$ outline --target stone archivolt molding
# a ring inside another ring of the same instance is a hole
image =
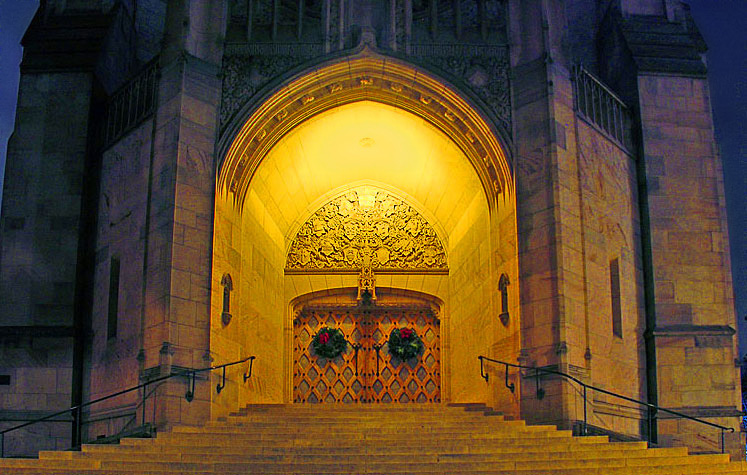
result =
[[[232,195],[235,206],[242,210],[251,179],[262,160],[276,143],[287,133],[302,122],[322,112],[345,104],[366,100],[375,101],[403,109],[424,119],[445,133],[467,156],[477,173],[492,209],[501,195],[505,198],[513,195],[514,189],[511,167],[497,138],[497,133],[474,107],[446,83],[409,64],[374,52],[366,47],[360,52],[344,59],[322,64],[315,70],[300,73],[269,95],[253,112],[234,137],[221,165],[217,183],[217,191],[225,196]]]
[[[366,197],[359,195],[359,191],[353,190],[323,205],[300,228],[292,242],[287,256],[286,271],[340,271],[357,272],[362,268],[377,271],[448,271],[444,246],[433,228],[420,213],[402,200],[382,190],[376,191],[374,196]]]

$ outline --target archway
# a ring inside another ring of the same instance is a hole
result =
[[[211,351],[229,354],[248,352],[258,355],[255,380],[236,392],[236,402],[279,402],[292,400],[293,336],[293,301],[308,293],[334,294],[339,289],[357,289],[360,269],[323,269],[299,271],[287,268],[288,256],[300,228],[326,204],[353,191],[372,190],[395,197],[419,213],[443,242],[449,269],[383,269],[376,272],[376,286],[399,292],[421,292],[441,301],[441,339],[444,401],[493,401],[474,366],[479,353],[495,354],[497,344],[504,351],[518,353],[518,312],[516,302],[511,300],[512,319],[504,326],[497,318],[498,275],[516,275],[515,212],[512,174],[496,135],[481,116],[458,95],[425,73],[398,63],[368,56],[330,65],[294,79],[263,102],[235,135],[220,169],[217,183],[213,267],[213,318],[211,328]],[[234,277],[235,318],[228,326],[220,323],[219,280],[227,271]]]
[[[443,302],[431,296],[417,292],[380,287],[376,290],[378,303],[374,304],[359,301],[354,288],[335,289],[303,295],[293,301],[293,347],[292,351],[293,403],[439,403],[442,395],[441,310]],[[341,355],[325,358],[315,354],[311,344],[314,334],[324,327],[340,329],[348,343]],[[402,359],[390,351],[389,340],[394,329],[410,329],[420,340],[421,348],[416,357]]]

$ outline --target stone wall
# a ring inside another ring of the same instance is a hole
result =
[[[21,75],[15,130],[8,147],[0,233],[0,339],[0,374],[11,376],[11,386],[2,386],[2,418],[6,427],[70,407],[73,363],[72,344],[82,184],[83,180],[91,89],[91,76],[86,73],[39,73]],[[17,455],[28,455],[41,444],[45,447],[60,448],[69,442],[70,426],[65,423],[51,423],[16,435],[8,435],[9,444]],[[49,433],[49,439],[36,438]]]
[[[462,216],[449,235],[450,272],[448,285],[449,291],[446,347],[443,352],[446,362],[445,376],[450,382],[450,402],[485,402],[488,397],[486,384],[480,378],[477,356],[490,352],[491,338],[498,314],[494,304],[497,287],[497,278],[491,260],[490,228],[492,224],[483,195],[479,193],[473,196],[467,207],[460,209]]]
[[[579,115],[577,119],[582,211],[580,243],[583,250],[585,279],[587,338],[591,384],[639,400],[646,400],[644,336],[646,326],[643,293],[643,282],[635,158]],[[618,433],[640,436],[645,411],[633,404],[601,394],[592,394],[594,412],[588,423]],[[619,292],[621,331],[616,335],[613,325],[612,293]],[[618,281],[611,284],[611,274],[616,267],[619,277]],[[583,336],[586,328],[579,326],[575,329],[579,339]]]
[[[730,426],[737,427],[740,392],[735,333],[735,322],[721,162],[714,140],[709,92],[706,78],[640,75],[638,80],[651,230],[652,259],[655,271],[654,292],[656,303],[656,355],[659,404],[696,416],[713,417]],[[717,434],[705,427],[673,421],[662,421],[659,425],[661,441],[681,439],[683,430],[701,433],[706,445],[718,445]]]
[[[28,334],[6,335],[0,338],[0,374],[9,376],[11,384],[0,386],[0,430],[12,427],[70,407],[72,371],[72,338],[52,335],[45,336],[37,331],[36,335]],[[40,450],[59,450],[69,448],[71,439],[71,419],[69,413],[55,418],[53,422],[38,424],[5,434],[5,456],[28,456]]]
[[[148,188],[150,174],[151,142],[153,118],[145,121],[102,154],[101,195],[99,202],[96,258],[91,325],[91,338],[87,364],[89,368],[85,400],[96,399],[139,384],[139,369],[138,355],[147,338],[156,336],[143,325],[143,280]],[[88,436],[113,435],[127,426],[135,425],[133,406],[139,401],[140,393],[134,392],[92,407],[88,418],[102,421],[88,425]],[[115,295],[110,282],[113,259],[119,262],[118,289]],[[117,302],[110,301],[118,294]],[[115,314],[111,322],[110,312]]]

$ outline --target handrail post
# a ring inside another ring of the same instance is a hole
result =
[[[505,386],[509,389],[511,393],[514,393],[515,389],[515,387],[514,383],[509,383],[509,367],[506,363],[505,368]]]
[[[484,360],[482,356],[477,357],[480,361],[480,367],[481,377],[483,377],[487,383],[489,380],[489,376],[484,370]]]
[[[82,407],[79,405],[76,410],[75,422],[76,426],[76,436],[73,442],[73,447],[81,447],[82,437],[81,431],[82,425],[81,421],[82,411]]]
[[[724,454],[725,452],[725,432],[723,428],[720,429],[721,445],[721,453]]]
[[[222,383],[217,384],[216,389],[216,390],[219,395],[221,391],[225,388],[226,382],[226,366],[223,366],[222,371]]]
[[[584,436],[588,435],[587,413],[587,386],[583,385],[583,413],[584,417],[583,434]]]
[[[540,386],[540,368],[535,368],[536,391],[536,396],[538,400],[542,400],[544,397],[545,393],[544,389]]]
[[[653,429],[653,408],[649,406],[648,406],[647,410],[648,432],[647,437],[649,444],[653,444],[654,442]]]
[[[249,363],[248,372],[243,375],[244,380],[244,384],[251,377],[252,373],[253,362],[255,358],[256,357],[253,356],[249,357]],[[357,364],[357,349],[356,351],[356,366]],[[356,377],[357,375],[357,365],[356,367]]]
[[[192,401],[194,397],[195,386],[196,372],[192,370],[189,374],[188,378],[188,388],[185,394],[185,398],[187,402],[191,402]],[[191,382],[191,390],[190,387],[190,380]]]
[[[144,428],[145,424],[145,421],[146,403],[147,392],[148,382],[146,382],[142,389],[143,389],[142,401],[142,405],[141,412],[142,410],[141,420],[141,424]]]

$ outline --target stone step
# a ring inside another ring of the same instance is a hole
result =
[[[223,446],[219,453],[228,454],[284,454],[292,449],[294,453],[311,454],[399,454],[412,455],[425,452],[435,454],[447,452],[452,453],[488,453],[509,454],[525,452],[549,451],[576,452],[618,450],[635,450],[646,449],[646,442],[632,442],[607,444],[605,438],[592,439],[594,438],[574,439],[570,438],[549,439],[541,445],[522,439],[508,443],[499,440],[492,443],[466,444],[460,441],[448,444],[444,443],[439,447],[419,445],[409,446],[401,444],[393,445],[376,445],[368,446],[356,443],[341,444],[334,447],[312,446],[307,443],[295,444],[291,441],[263,446]],[[122,445],[83,445],[83,452],[140,452],[148,454],[157,453],[195,453],[202,454],[215,453],[213,446],[181,444],[161,444],[151,439],[124,439]],[[61,452],[65,455],[71,452]]]
[[[744,473],[747,468],[743,463],[724,463],[724,456],[691,456],[672,459],[660,458],[655,463],[639,464],[622,458],[622,462],[612,460],[601,463],[581,460],[540,462],[524,462],[518,461],[497,463],[460,465],[451,463],[359,463],[355,464],[341,463],[332,465],[318,464],[285,464],[271,463],[267,464],[203,463],[108,463],[106,468],[96,469],[85,468],[77,469],[62,468],[58,465],[50,466],[42,463],[35,467],[19,467],[12,472],[27,475],[53,474],[88,475],[161,475],[181,473],[200,474],[214,473],[229,474],[266,473],[288,474],[377,473],[383,474],[428,473],[470,474],[517,475],[578,475],[582,474],[657,475],[703,473]]]
[[[648,470],[658,467],[679,466],[707,467],[711,468],[716,464],[726,464],[729,457],[718,455],[707,455],[703,456],[678,456],[643,458],[601,458],[597,457],[580,459],[569,457],[563,459],[543,460],[477,461],[446,459],[434,461],[416,459],[409,462],[385,460],[330,461],[326,463],[316,459],[305,461],[295,460],[291,461],[277,460],[242,462],[228,460],[191,462],[183,461],[133,461],[101,460],[99,469],[119,471],[135,467],[144,471],[178,471],[183,472],[208,471],[212,470],[218,473],[230,472],[243,470],[249,473],[302,473],[322,471],[330,473],[357,473],[375,471],[394,473],[406,473],[410,472],[427,473],[456,470],[463,471],[512,470],[538,470],[592,468],[644,467]],[[50,461],[28,460],[26,467],[45,465],[51,468]],[[62,467],[55,463],[54,468],[99,468],[97,467]]]
[[[166,462],[293,462],[307,462],[316,461],[323,463],[352,462],[365,459],[366,462],[381,462],[390,461],[399,463],[452,461],[459,462],[499,462],[509,458],[515,461],[577,459],[582,456],[587,459],[645,458],[664,457],[680,457],[687,456],[686,448],[654,449],[648,450],[644,448],[630,449],[605,448],[585,451],[560,451],[552,452],[536,450],[525,450],[510,452],[465,453],[451,452],[417,453],[413,451],[409,453],[376,453],[356,452],[331,454],[327,453],[308,454],[298,453],[253,454],[216,452],[197,452],[189,450],[180,452],[162,452],[157,455],[160,460]],[[69,452],[70,456],[60,456],[58,452],[48,452],[40,455],[40,460],[49,460],[87,458],[126,461],[152,460],[155,452],[133,451],[121,451]]]
[[[527,426],[523,421],[506,421],[500,416],[483,416],[491,410],[482,405],[448,406],[433,404],[426,406],[362,407],[277,405],[273,406],[249,406],[239,415],[208,423],[203,427],[180,426],[153,439],[123,439],[119,445],[84,445],[81,452],[41,452],[38,459],[0,459],[0,475],[240,475],[255,474],[278,475],[335,475],[339,474],[396,475],[633,475],[747,474],[745,463],[730,463],[725,455],[689,456],[684,448],[648,449],[645,442],[610,443],[607,437],[571,437],[570,431],[561,431],[552,426]]]
[[[481,413],[469,413],[465,415],[454,414],[441,416],[433,415],[421,416],[414,413],[404,413],[400,413],[353,415],[355,414],[275,414],[269,413],[225,416],[215,422],[247,421],[252,422],[269,422],[281,420],[292,422],[306,422],[324,420],[347,422],[354,422],[363,421],[367,422],[396,421],[424,421],[479,422],[488,423],[506,419],[501,415],[486,416]]]
[[[547,439],[564,438],[571,438],[570,431],[528,431],[518,434],[510,432],[477,434],[463,433],[429,433],[413,434],[409,437],[391,437],[384,434],[370,434],[328,435],[323,437],[311,438],[304,437],[304,434],[211,434],[189,433],[160,433],[155,441],[165,444],[185,442],[189,445],[222,446],[228,445],[237,446],[257,445],[263,443],[294,442],[294,445],[303,445],[334,446],[344,442],[355,441],[369,445],[381,444],[395,446],[410,442],[416,436],[419,443],[437,444],[441,443],[459,441],[463,443],[480,441],[485,442],[495,441],[506,443],[531,439],[537,443],[544,443]]]
[[[76,458],[77,459],[55,460],[54,467],[56,468],[75,469],[92,469],[100,467],[100,460],[96,459]],[[33,467],[38,466],[44,460],[38,459],[24,459],[0,458],[0,473],[4,473],[4,469],[14,468]]]
[[[488,427],[506,425],[525,425],[523,421],[514,421],[504,420],[501,416],[488,418],[483,417],[475,418],[390,418],[383,420],[379,418],[356,419],[350,418],[321,417],[295,418],[233,418],[226,420],[208,422],[204,427],[231,427],[252,425],[258,427],[278,425],[298,425],[302,426],[324,424],[322,423],[349,426],[364,424],[375,426],[388,426],[401,425],[410,423],[424,425],[461,425],[473,427],[484,426]]]
[[[533,469],[493,470],[478,470],[474,471],[454,470],[441,470],[433,472],[417,472],[413,471],[403,472],[408,474],[421,473],[444,475],[702,475],[728,474],[734,475],[747,473],[745,468],[732,463],[728,466],[716,467],[697,467],[687,466],[656,467],[643,471],[636,467],[598,468],[588,468],[540,470]],[[157,471],[137,469],[119,470],[81,470],[71,471],[66,469],[46,468],[41,469],[29,468],[20,468],[13,471],[13,475],[178,475],[184,475],[184,472],[171,470],[165,471]],[[307,471],[300,474],[287,472],[282,475],[330,475],[330,471]],[[221,475],[246,475],[250,473],[244,470],[221,472]],[[190,471],[188,475],[215,475],[215,471]],[[365,475],[391,475],[390,472],[367,471]]]
[[[376,462],[371,461],[339,462],[322,463],[318,461],[298,462],[271,461],[267,462],[245,462],[239,463],[226,461],[220,462],[153,462],[101,461],[101,469],[123,470],[134,465],[141,470],[175,471],[188,472],[213,470],[217,473],[241,471],[245,473],[306,473],[311,472],[344,473],[360,473],[372,471],[390,473],[430,473],[457,470],[464,471],[513,470],[597,469],[602,468],[643,467],[647,470],[659,467],[686,466],[712,468],[717,464],[726,464],[729,459],[721,456],[683,456],[640,459],[617,458],[613,459],[565,459],[546,461],[533,460],[525,461],[471,462],[446,461],[430,462],[418,460],[408,463],[388,461]]]
[[[503,433],[520,431],[529,432],[548,430],[554,430],[555,426],[532,426],[500,424],[488,426],[483,424],[475,426],[452,424],[447,425],[414,423],[414,424],[373,425],[365,424],[344,425],[330,424],[306,425],[289,424],[255,425],[194,427],[196,426],[178,426],[173,428],[172,433],[186,434],[191,433],[218,434],[244,434],[248,433],[259,434],[286,434],[299,433],[311,435],[320,434],[348,434],[356,430],[368,433],[379,433],[383,434],[396,433],[404,434],[421,433]]]
[[[290,438],[286,437],[263,439],[250,436],[238,437],[206,438],[196,434],[175,434],[163,433],[156,439],[122,439],[121,445],[130,445],[153,444],[158,446],[179,445],[201,447],[223,448],[230,447],[249,449],[253,447],[271,446],[291,448],[304,447],[320,447],[325,448],[366,446],[388,448],[407,445],[405,441],[388,438],[362,439],[362,435],[356,433],[356,438],[351,437],[334,440],[318,438]],[[455,447],[479,445],[484,446],[534,446],[538,444],[546,445],[558,441],[567,441],[578,444],[590,444],[609,441],[606,436],[588,437],[573,439],[568,431],[537,433],[532,437],[516,437],[512,434],[487,434],[480,436],[461,435],[457,437],[450,437],[437,439],[419,438],[419,447],[430,447],[441,450]],[[430,445],[423,445],[426,440]]]

